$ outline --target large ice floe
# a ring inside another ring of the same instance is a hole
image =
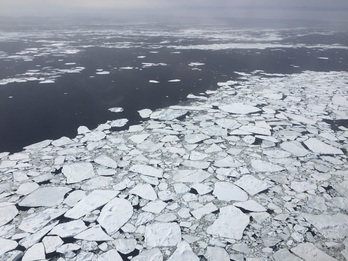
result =
[[[306,71],[298,74],[284,75],[240,74],[237,86],[220,83],[218,91],[210,92],[207,99],[193,100],[189,105],[175,106],[154,111],[147,109],[139,111],[140,115],[148,120],[127,130],[114,132],[110,131],[112,126],[122,126],[127,123],[126,118],[109,122],[93,131],[81,126],[76,137],[72,139],[64,137],[54,141],[48,140],[26,147],[22,152],[14,154],[0,153],[0,260],[115,260],[276,260],[348,260],[348,165],[347,161],[348,129],[341,120],[347,119],[348,72],[316,72]],[[236,95],[229,95],[232,89]]]

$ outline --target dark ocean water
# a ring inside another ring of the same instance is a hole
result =
[[[245,34],[249,37],[242,41],[217,37],[216,35],[232,35],[231,31],[218,30],[214,37],[201,38],[202,34],[193,35],[189,33],[171,35],[167,29],[142,26],[135,27],[122,26],[121,34],[116,27],[108,27],[107,30],[76,28],[54,32],[25,30],[24,31],[6,30],[5,37],[0,37],[0,81],[12,78],[20,79],[29,70],[38,70],[38,73],[47,73],[42,78],[49,78],[56,72],[55,83],[39,84],[39,81],[13,82],[0,85],[0,152],[6,151],[13,152],[20,151],[24,146],[47,139],[56,139],[62,136],[75,137],[79,126],[84,125],[90,128],[94,128],[108,120],[126,118],[130,121],[125,128],[142,120],[137,111],[144,108],[155,109],[185,102],[188,94],[198,94],[218,88],[217,83],[238,78],[237,72],[250,72],[261,70],[267,73],[291,74],[307,70],[316,71],[348,71],[348,49],[341,46],[348,47],[348,35],[343,32],[318,33],[302,29],[298,31],[294,30],[276,31],[280,39],[272,39],[267,42],[286,45],[286,47],[254,48],[233,48],[212,50],[184,49],[175,49],[172,45],[200,45],[204,44],[233,42],[250,44],[265,43],[265,39],[259,39],[260,33],[249,31]],[[74,67],[85,67],[80,73],[62,73],[61,70]],[[21,58],[29,54],[20,52],[32,47],[35,54],[26,60]],[[125,110],[120,113],[112,113],[108,109],[113,107],[121,107]],[[328,46],[339,44],[341,48],[313,48],[320,44]],[[164,63],[167,65],[144,67],[143,63]],[[80,50],[80,52],[64,54],[61,50]],[[110,72],[110,74],[96,75],[98,69]],[[193,62],[205,63],[199,66],[189,66]],[[167,82],[178,78],[181,82]],[[150,83],[149,80],[157,80],[158,84]],[[122,67],[133,67],[133,69],[122,69]],[[295,49],[290,46],[297,45]]]

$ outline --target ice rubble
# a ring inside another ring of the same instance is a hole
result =
[[[348,180],[347,147],[348,128],[343,126],[333,130],[326,120],[340,120],[346,111],[347,86],[348,74],[343,72],[308,72],[270,77],[240,74],[241,81],[235,96],[228,96],[234,84],[219,83],[220,91],[210,93],[206,100],[196,99],[188,106],[176,106],[155,111],[144,109],[139,111],[140,116],[151,119],[126,131],[111,132],[109,128],[125,126],[127,118],[105,123],[93,131],[81,126],[75,139],[63,138],[54,141],[48,140],[26,147],[22,152],[10,155],[6,153],[0,153],[1,186],[0,190],[0,260],[36,260],[54,257],[58,260],[122,260],[122,256],[134,260],[198,260],[204,257],[208,260],[312,260],[343,260],[348,257],[348,220],[345,214],[348,208],[347,188]],[[286,98],[280,102],[278,94]],[[250,89],[256,91],[250,96]]]

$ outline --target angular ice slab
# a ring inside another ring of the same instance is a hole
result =
[[[220,213],[218,218],[212,225],[207,228],[207,233],[212,235],[226,238],[239,240],[242,238],[244,230],[248,225],[250,221],[249,217],[236,207],[232,206],[229,206],[220,208]]]
[[[151,248],[154,247],[159,247],[176,246],[181,240],[181,233],[180,226],[176,223],[154,223],[152,224],[147,226],[145,232],[145,244]]]
[[[161,178],[163,175],[163,170],[155,168],[151,166],[138,164],[139,165],[135,165],[131,166],[129,170],[133,172],[135,172],[144,175]]]
[[[24,207],[52,207],[61,204],[64,199],[65,194],[72,190],[70,189],[72,188],[62,187],[41,187],[43,188],[39,188],[27,196],[20,202],[19,201],[19,206]]]
[[[68,218],[74,219],[78,219],[97,208],[101,207],[115,197],[116,197],[119,192],[118,191],[104,190],[96,190],[92,192],[88,195],[88,196],[84,198],[76,204],[73,208],[66,212],[64,216]]]
[[[103,208],[98,219],[98,223],[104,228],[109,235],[113,235],[115,233],[132,217],[133,213],[133,208],[130,202],[124,199],[118,198],[114,198],[114,199],[107,203]]]
[[[259,112],[262,110],[258,108],[250,105],[248,105],[241,103],[234,103],[234,104],[218,106],[223,111],[233,114],[247,114]]]
[[[339,149],[329,145],[315,138],[311,138],[307,140],[304,143],[309,149],[315,153],[320,154],[336,154],[341,155],[343,154],[342,150]]]
[[[67,184],[77,183],[82,181],[88,179],[92,178],[95,174],[93,169],[93,165],[90,163],[76,163],[72,164],[63,166],[62,172],[67,179]]]
[[[152,119],[164,121],[171,121],[175,119],[179,118],[187,114],[189,112],[185,110],[184,110],[164,109],[160,110],[159,110],[152,113],[150,117]]]

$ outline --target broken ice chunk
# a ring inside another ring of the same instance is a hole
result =
[[[149,118],[152,113],[152,110],[148,109],[143,109],[138,111],[139,115],[143,118]]]
[[[177,248],[174,252],[169,258],[168,261],[183,261],[181,260],[190,261],[198,261],[200,260],[197,256],[193,251],[189,244],[185,241],[180,241],[182,242],[178,243]]]
[[[284,170],[284,168],[278,165],[274,164],[273,163],[260,160],[252,159],[251,162],[251,164],[255,171],[260,172],[276,172]]]
[[[27,196],[20,202],[19,201],[19,206],[26,207],[42,207],[40,206],[50,207],[55,206],[60,204],[64,199],[65,194],[72,190],[70,189],[72,188],[62,187],[41,187],[31,193]]]
[[[152,248],[153,247],[161,247],[176,246],[181,240],[181,233],[180,226],[176,223],[154,223],[147,226],[146,225],[145,236],[145,243],[148,247]]]
[[[234,203],[234,206],[241,208],[248,211],[255,212],[264,212],[268,209],[265,208],[261,205],[255,201],[253,200],[249,200],[247,201]]]
[[[206,252],[205,257],[207,260],[208,261],[213,261],[217,260],[222,261],[230,261],[230,257],[225,249],[221,247],[208,247]]]
[[[218,106],[223,111],[234,114],[246,114],[255,113],[261,111],[259,108],[249,105],[246,105],[242,103],[232,103],[234,104]]]
[[[123,261],[122,257],[120,255],[115,249],[112,249],[110,250],[105,253],[104,253],[98,257],[97,261]]]
[[[27,249],[27,250],[24,255],[22,259],[22,261],[30,261],[39,260],[43,260],[46,258],[45,254],[44,246],[42,243],[38,243]]]
[[[173,180],[177,182],[198,183],[199,183],[213,175],[203,170],[178,170],[173,172]]]
[[[146,165],[142,165],[138,164],[139,165],[135,165],[131,166],[129,170],[133,172],[135,172],[144,175],[161,178],[163,175],[163,170],[155,168],[151,166]]]
[[[289,250],[285,249],[281,249],[274,253],[273,257],[275,260],[276,261],[301,261],[303,260],[299,258],[292,254]]]
[[[220,200],[227,201],[245,201],[249,198],[248,197],[247,193],[238,187],[228,182],[216,182],[214,188],[213,194]]]
[[[66,212],[64,216],[68,218],[74,219],[78,219],[97,208],[101,207],[115,197],[116,197],[119,192],[118,191],[104,190],[94,190],[88,195],[76,204],[73,208]]]
[[[284,150],[289,152],[298,157],[302,157],[307,155],[308,153],[309,155],[309,151],[304,148],[298,141],[292,141],[288,142],[284,142],[280,144],[280,147]]]
[[[152,113],[150,117],[152,119],[164,121],[171,121],[175,119],[179,118],[187,114],[188,112],[187,110],[183,110],[167,109],[160,109],[162,110],[158,110]]]
[[[18,227],[20,229],[26,232],[32,233],[36,233],[37,232],[44,227],[50,222],[55,219],[63,215],[67,210],[68,209],[57,209],[49,208],[51,209],[46,209],[42,211],[35,212],[24,218],[21,223]]]
[[[268,189],[271,186],[267,182],[260,180],[251,175],[243,175],[239,180],[235,182],[235,186],[236,185],[240,187],[251,195],[255,195],[263,191]]]
[[[103,166],[111,168],[117,168],[117,164],[116,161],[105,155],[101,155],[95,159],[94,162],[95,162]]]
[[[110,112],[116,113],[120,113],[124,111],[125,110],[121,107],[116,107],[108,109]]]
[[[62,238],[65,238],[72,237],[87,229],[87,227],[83,221],[81,220],[76,220],[65,223],[63,223],[59,224],[53,228],[49,234],[50,235],[57,235]]]
[[[134,187],[134,188],[129,191],[130,194],[134,194],[139,196],[145,199],[150,200],[155,200],[157,199],[157,195],[153,188],[150,184],[139,184]]]
[[[241,167],[243,164],[239,161],[230,156],[228,156],[222,159],[214,161],[214,166],[221,168],[234,168]]]
[[[214,122],[217,124],[222,127],[227,129],[232,130],[239,128],[242,125],[235,120],[231,119],[218,119]]]
[[[185,140],[186,142],[191,144],[198,143],[205,140],[210,138],[209,136],[202,134],[189,134],[185,136]]]
[[[149,203],[141,209],[143,209],[145,211],[155,213],[157,214],[161,212],[167,205],[168,204],[162,201],[158,200],[159,201],[153,201]]]
[[[82,232],[73,237],[76,239],[79,239],[89,241],[110,241],[114,239],[112,238],[105,233],[101,228],[101,227],[97,225]]]
[[[106,230],[109,235],[111,235],[115,233],[130,219],[133,214],[133,208],[130,202],[124,199],[119,198],[115,198],[105,205],[102,210],[98,219],[98,223]]]
[[[203,217],[203,216],[216,211],[219,209],[212,203],[208,203],[208,204],[200,208],[196,209],[190,212],[196,219],[199,219]]]
[[[118,128],[122,127],[126,125],[128,121],[128,119],[122,118],[124,119],[119,119],[111,121],[110,123],[111,127]]]
[[[55,252],[58,247],[62,246],[64,242],[63,241],[59,236],[46,236],[42,239],[42,243],[44,244],[45,249],[45,253],[47,254]]]
[[[316,247],[313,243],[302,243],[297,246],[291,249],[291,252],[302,258],[307,261],[337,261],[336,259],[331,257],[321,250]]]
[[[331,215],[326,215],[302,214],[303,217],[310,223],[315,227],[318,229],[319,233],[323,235],[325,238],[334,239],[342,239],[348,236],[348,216],[341,213],[337,213],[339,214]]]
[[[139,144],[146,140],[150,135],[148,134],[137,134],[139,135],[134,135],[130,137],[128,138],[135,143]]]
[[[67,184],[77,183],[90,178],[94,176],[95,174],[93,169],[93,165],[90,163],[74,163],[72,164],[63,166],[62,172],[65,177],[66,175],[67,180]]]
[[[226,238],[239,240],[242,238],[244,230],[248,225],[250,221],[248,216],[244,214],[241,210],[233,206],[221,207],[219,216],[212,225],[207,228],[207,234],[215,235]]]
[[[339,149],[331,146],[315,138],[311,138],[307,140],[304,143],[309,149],[315,153],[320,154],[337,154],[341,155],[343,154],[342,150]]]
[[[9,204],[11,205],[4,206],[0,206],[0,227],[6,224],[12,220],[18,213],[18,211],[15,205]]]
[[[143,250],[139,255],[132,258],[132,261],[150,261],[148,260],[155,261],[163,261],[163,255],[159,249],[157,248],[153,248],[148,250]],[[114,261],[113,259],[111,260],[110,258],[110,261]]]

